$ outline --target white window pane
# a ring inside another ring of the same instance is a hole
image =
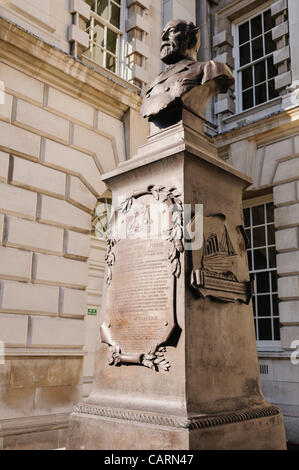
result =
[[[257,64],[254,67],[255,84],[258,84],[266,81],[266,65],[265,61],[262,61]]]
[[[267,92],[266,83],[259,85],[255,88],[255,104],[258,105],[263,103],[267,101]]]
[[[108,53],[106,55],[106,68],[113,72],[116,72],[116,58]]]
[[[247,64],[251,61],[250,56],[250,45],[251,44],[247,43],[246,44],[240,47],[240,66],[243,66]]]
[[[107,49],[114,54],[116,54],[117,50],[117,34],[112,31],[108,29],[107,32]]]
[[[274,66],[272,53],[276,48],[276,44],[272,39],[272,29],[275,25],[269,8],[267,11],[260,13],[238,27],[239,51],[239,66],[238,75],[241,102],[241,110],[245,110],[273,99],[280,95],[275,89],[274,78],[277,75],[277,68]]]
[[[120,8],[116,5],[111,2],[111,6],[110,23],[113,25],[118,28],[120,27]]]
[[[276,256],[276,250],[275,246],[267,246],[274,241],[274,227],[273,218],[274,208],[273,203],[269,203],[249,208],[244,210],[244,221],[247,221],[247,225],[246,232],[251,234],[252,249],[247,249],[248,253],[250,277],[253,282],[253,295],[252,302],[257,340],[271,341],[280,339],[277,285]],[[268,245],[264,247],[259,248],[259,246],[268,241]],[[253,259],[253,264],[251,261],[251,256]],[[269,224],[267,219],[269,216]]]
[[[253,107],[254,103],[253,98],[253,88],[252,88],[248,90],[244,92],[243,92],[242,96],[242,100],[243,108],[244,110]]]
[[[106,20],[110,19],[109,18],[109,4],[108,0],[97,0],[97,11],[96,9],[97,14],[101,16]]]
[[[102,24],[96,21],[95,22],[94,27],[93,38],[93,42],[97,44],[96,45],[100,46],[104,48],[105,46],[105,32],[104,28]]]
[[[254,38],[262,34],[263,30],[262,29],[262,16],[260,15],[251,20],[251,38]]]
[[[248,41],[249,41],[249,22],[247,22],[239,26],[239,43],[240,45]]]
[[[95,11],[96,0],[86,0],[86,3],[90,6],[92,11]]]

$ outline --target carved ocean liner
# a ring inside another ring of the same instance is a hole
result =
[[[245,254],[245,244],[242,231],[237,227],[236,229],[230,228],[231,235],[235,240],[234,245],[230,237],[224,215],[220,214],[212,217],[204,217],[203,226],[204,226],[203,247],[193,257],[194,263],[191,278],[191,284],[202,297],[210,296],[226,302],[232,302],[239,300],[248,304],[251,296],[251,285],[249,280],[240,280],[243,274],[239,272],[240,256]]]

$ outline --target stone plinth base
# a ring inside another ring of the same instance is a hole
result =
[[[200,123],[187,111],[181,123],[151,136],[135,158],[120,165],[118,169],[103,178],[112,191],[115,217],[112,227],[126,225],[129,236],[111,235],[108,241],[106,281],[99,325],[101,341],[98,346],[95,378],[92,392],[85,402],[78,405],[72,413],[68,449],[134,450],[139,449],[155,450],[256,449],[285,449],[285,437],[282,417],[278,409],[266,401],[261,392],[250,290],[245,231],[243,226],[242,195],[250,180],[219,158],[213,142],[200,131]],[[167,231],[167,241],[160,232],[158,239],[139,236],[142,226],[148,233],[157,213],[156,204],[160,204],[158,214],[166,214],[171,223]],[[193,242],[189,243],[185,231],[191,232]]]
[[[189,419],[181,417],[160,415],[127,410],[102,408],[79,403],[72,416],[68,448],[76,450],[183,450],[284,450],[285,448],[282,416],[277,408],[273,406],[243,410],[216,416],[202,416]]]

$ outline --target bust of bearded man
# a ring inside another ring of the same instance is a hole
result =
[[[225,93],[234,82],[234,78],[228,66],[222,63],[211,60],[207,62],[198,62],[196,59],[197,52],[200,46],[200,30],[191,22],[187,22],[183,20],[171,20],[164,28],[161,35],[162,42],[160,52],[161,59],[167,66],[165,70],[161,72],[148,89],[144,98],[141,110],[141,114],[150,121],[157,123],[161,127],[165,127],[179,121],[182,104],[181,98],[194,87],[209,83],[213,80],[213,94],[220,93]]]

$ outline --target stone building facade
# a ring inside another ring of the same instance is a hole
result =
[[[92,231],[92,224],[98,221],[109,196],[101,179],[102,174],[115,168],[120,162],[133,156],[148,134],[148,125],[138,116],[144,88],[161,70],[159,54],[161,28],[170,18],[181,18],[196,22],[201,28],[201,48],[198,60],[215,59],[227,63],[234,71],[236,82],[234,89],[212,101],[206,111],[207,131],[214,139],[220,156],[251,177],[253,182],[244,195],[244,221],[249,240],[250,270],[255,289],[253,300],[262,385],[266,398],[280,406],[284,415],[288,440],[299,444],[299,366],[290,362],[299,341],[299,120],[299,60],[297,52],[299,14],[296,0],[151,0],[2,0],[0,5],[0,335],[2,355],[0,359],[0,449],[63,448],[72,405],[89,392],[93,377],[99,312],[104,271],[105,241],[99,230]]]

